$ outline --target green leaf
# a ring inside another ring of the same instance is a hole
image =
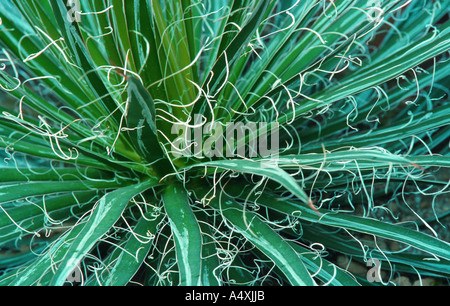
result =
[[[129,133],[136,148],[140,150],[145,157],[151,161],[162,156],[161,150],[159,146],[155,117],[155,108],[153,100],[149,93],[145,89],[140,81],[131,75],[128,80],[128,98],[127,125],[130,130]]]
[[[316,275],[324,284],[336,286],[360,286],[360,284],[346,272],[332,263],[318,255],[303,247],[296,243],[290,242],[289,244],[296,252],[302,256],[302,260],[306,267],[312,275]]]
[[[305,113],[318,107],[322,107],[326,104],[335,102],[368,89],[372,87],[390,80],[415,67],[427,59],[432,58],[448,50],[450,46],[450,27],[443,25],[439,34],[434,37],[434,33],[430,33],[420,40],[408,46],[407,51],[401,50],[384,60],[382,64],[377,63],[374,65],[366,65],[363,69],[359,69],[341,80],[337,85],[331,86],[311,97],[312,99],[317,100],[302,104],[295,109],[296,115]],[[293,111],[288,111],[286,115],[280,121],[285,122],[292,117]]]
[[[309,204],[311,202],[308,196],[298,184],[293,177],[283,170],[267,162],[254,161],[248,160],[222,160],[218,161],[214,161],[196,164],[194,167],[214,167],[229,170],[266,177],[279,183],[302,201]]]
[[[154,101],[148,92],[144,87],[140,81],[133,76],[128,78],[128,108],[126,121],[129,129],[128,134],[135,148],[140,152],[140,156],[150,163],[154,162],[159,164],[152,168],[161,176],[167,173],[173,168],[167,159],[167,155],[164,151],[162,145],[159,141],[158,134],[160,132],[157,128],[156,123],[156,117]]]
[[[227,70],[232,68],[233,66],[245,50],[250,40],[253,36],[258,28],[261,24],[261,21],[264,16],[266,11],[271,7],[270,0],[263,0],[258,3],[251,14],[251,18],[233,39],[229,44],[222,42],[222,46],[226,46],[222,53],[220,47],[215,65],[211,70],[212,79],[208,81],[208,85],[211,91],[217,90],[217,89],[226,79]],[[240,11],[241,7],[236,6]],[[203,90],[207,90],[206,86]]]
[[[120,183],[113,181],[66,181],[62,182],[37,182],[6,184],[0,185],[0,204],[22,199],[31,196],[48,195],[65,192],[81,191],[86,190],[103,189],[116,188],[120,186]]]
[[[396,142],[402,139],[441,127],[443,127],[450,124],[449,108],[445,106],[437,107],[431,112],[423,113],[419,115],[413,115],[415,120],[410,120],[408,117],[407,121],[399,122],[378,128],[375,130],[371,130],[366,133],[360,133],[343,138],[337,139],[331,139],[323,142],[323,146],[328,150],[333,150],[344,147],[359,147],[359,148]],[[322,150],[322,144],[310,144],[304,148],[303,152],[306,153]]]
[[[43,168],[33,167],[33,171],[27,168],[1,168],[0,173],[0,183],[11,182],[25,181],[29,182],[34,181],[52,181],[81,179],[85,178],[96,179],[100,179],[104,176],[107,177],[107,174],[92,168]]]
[[[319,210],[321,217],[313,213],[308,209],[294,201],[264,193],[255,200],[256,203],[283,213],[289,215],[296,216],[302,220],[330,226],[336,228],[342,228],[362,233],[374,235],[395,241],[399,241],[418,249],[439,257],[450,260],[450,245],[449,243],[424,233],[412,230],[399,225],[391,224],[367,217],[361,217],[348,214],[323,210]],[[254,195],[248,198],[251,201]],[[235,193],[237,190],[236,185]]]
[[[63,2],[59,1],[51,1],[53,11],[62,35],[73,58],[76,64],[80,66],[83,71],[86,75],[88,85],[100,100],[103,105],[102,111],[105,116],[109,114],[116,123],[120,122],[121,115],[117,110],[117,106],[115,102],[111,97],[108,91],[96,70],[82,37],[79,27],[75,22],[70,21],[67,17],[68,10]]]
[[[106,234],[118,220],[127,206],[129,200],[137,194],[145,191],[148,189],[156,186],[156,182],[152,180],[148,180],[138,184],[125,187],[106,194],[96,205],[93,209],[93,211],[77,237],[70,245],[62,262],[60,263],[51,283],[53,285],[63,285],[68,276],[77,266],[84,257],[104,234]]]
[[[315,285],[315,283],[298,254],[293,250],[289,244],[285,241],[264,222],[258,217],[252,213],[244,209],[231,198],[222,194],[211,200],[210,205],[221,213],[232,225],[241,234],[252,243],[277,265],[277,267],[281,270],[292,285],[305,285],[310,286]]]
[[[180,274],[180,285],[187,286],[198,286],[202,284],[202,268],[201,264],[202,246],[202,237],[197,220],[190,206],[188,195],[182,186],[178,185],[170,185],[166,187],[163,197],[164,207],[170,222],[175,242],[176,256],[178,266]]]
[[[112,0],[111,3],[113,7],[111,17],[114,30],[115,29],[114,33],[116,40],[117,46],[121,48],[121,54],[125,55],[127,52],[132,51],[130,39],[129,35],[135,35],[131,33],[128,27],[129,20],[127,20],[126,9],[130,4],[133,5],[133,1]],[[128,59],[127,66],[129,66],[132,71],[136,71],[133,51],[131,54],[128,54]]]
[[[193,71],[189,44],[187,37],[183,13],[182,1],[176,1],[168,3],[160,3],[160,0],[151,1],[154,23],[154,29],[158,31],[160,43],[158,46],[158,53],[160,56],[159,62],[160,68],[163,74],[163,79],[159,80],[158,84],[165,83],[167,100],[171,102],[175,102],[181,106],[189,104],[196,98],[195,86],[190,82],[198,82],[195,78],[196,74]],[[186,112],[180,111],[179,107],[176,107],[171,109],[175,116],[181,120],[186,120]],[[173,23],[171,18],[179,21]]]
[[[104,286],[124,286],[128,284],[130,280],[138,270],[145,260],[150,249],[153,245],[153,240],[158,227],[164,215],[151,211],[142,215],[132,230],[131,234],[127,238],[122,248],[117,247],[108,257],[104,262],[105,267],[99,275],[94,275],[87,281],[86,285],[89,286],[98,284]]]
[[[43,196],[42,199],[29,199],[29,201],[21,204],[12,203],[12,205],[4,204],[0,206],[0,245],[7,242],[18,238],[26,233],[32,233],[41,236],[38,232],[46,225],[53,220],[65,220],[69,219],[75,215],[80,215],[90,208],[89,203],[98,199],[98,191],[72,191],[69,193],[55,196],[47,195]]]
[[[280,168],[291,169],[316,169],[320,168],[324,171],[332,171],[373,169],[387,168],[391,166],[404,166],[419,167],[431,166],[450,167],[450,157],[446,156],[428,155],[430,156],[403,156],[393,154],[387,151],[380,150],[356,149],[357,148],[347,151],[339,151],[322,154],[317,153],[294,155],[284,155],[277,161]]]
[[[325,245],[328,251],[334,251],[351,257],[362,263],[366,262],[368,257],[385,262],[389,261],[390,265],[395,265],[395,271],[405,271],[416,274],[418,269],[421,275],[429,275],[434,277],[440,275],[444,276],[450,274],[450,261],[440,258],[438,259],[432,258],[428,255],[408,254],[410,253],[382,252],[377,249],[368,249],[366,245],[364,248],[359,244],[365,241],[358,241],[351,237],[346,237],[338,232],[331,237],[326,232],[330,229],[315,225],[308,225],[303,227],[303,238],[309,241],[313,241]],[[393,268],[389,267],[385,268],[389,270]]]
[[[63,258],[70,246],[70,242],[75,239],[80,232],[82,228],[81,226],[77,226],[64,233],[60,238],[53,242],[44,255],[38,257],[26,266],[22,266],[4,275],[0,278],[0,286],[20,286],[43,285],[48,285],[50,281],[47,275],[53,275],[54,262],[59,261]]]

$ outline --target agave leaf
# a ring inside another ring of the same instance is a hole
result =
[[[77,80],[81,77],[80,71],[75,69],[68,63],[58,61],[58,55],[59,49],[52,45],[45,53],[39,52],[44,49],[46,44],[54,43],[62,36],[58,32],[55,20],[48,21],[48,17],[53,15],[49,2],[47,2],[47,6],[44,10],[45,1],[34,1],[34,8],[30,7],[25,8],[27,1],[14,1],[20,10],[13,10],[9,7],[1,7],[5,13],[2,17],[2,22],[5,27],[15,30],[0,32],[0,37],[2,41],[14,55],[15,58],[25,61],[27,74],[34,76],[42,77],[41,81],[65,103],[72,106],[74,110],[95,98],[83,87],[87,87],[84,83]],[[93,120],[102,114],[96,106],[96,104],[92,104],[90,107],[83,110],[83,115]],[[22,11],[22,16],[34,16],[38,11],[41,17],[27,23],[26,19],[22,22],[17,22],[17,17]],[[26,36],[27,38],[25,45],[21,40]],[[55,111],[53,115],[62,115]],[[44,20],[42,26],[40,20]],[[45,29],[49,31],[42,32]],[[41,40],[37,39],[39,36]],[[53,107],[55,106],[49,103]]]
[[[304,136],[302,140],[305,144],[304,146],[307,147],[306,143],[317,140],[321,137],[333,138],[338,133],[347,129],[349,125],[354,126],[360,123],[376,120],[384,115],[386,110],[393,109],[402,103],[405,97],[410,96],[417,95],[417,85],[415,81],[400,87],[389,88],[386,92],[386,96],[382,96],[380,92],[376,90],[370,91],[366,91],[354,97],[358,103],[357,112],[350,120],[348,113],[336,113],[332,120],[328,121],[326,124],[308,129],[308,135]],[[446,78],[448,69],[450,68],[450,62],[445,62],[437,65],[418,76],[417,82],[424,87],[432,86],[434,82],[440,82]],[[421,105],[425,102],[419,97],[417,103]]]
[[[0,278],[0,285],[5,286],[5,285],[12,286],[29,286],[38,284],[41,285],[48,285],[49,283],[48,274],[53,275],[54,264],[53,260],[61,260],[64,256],[70,246],[70,242],[80,233],[82,227],[78,226],[71,229],[62,235],[60,238],[53,242],[47,251],[48,256],[40,256],[25,266],[19,267],[20,272],[16,269],[11,271]]]
[[[78,166],[82,166],[113,171],[128,169],[133,169],[138,172],[150,175],[153,174],[150,168],[141,164],[123,163],[116,161],[110,161],[107,157],[92,151],[86,150],[81,147],[75,145],[71,146],[66,144],[54,143],[53,144],[51,139],[49,146],[29,142],[24,139],[20,140],[4,138],[0,148],[4,147],[31,156],[35,156],[41,158],[74,164]],[[81,151],[76,151],[77,147]],[[53,146],[57,148],[52,148]]]
[[[207,82],[208,88],[203,88],[207,93],[209,88],[212,92],[217,91],[218,87],[225,81],[228,70],[232,70],[233,66],[245,50],[250,40],[260,25],[260,23],[266,12],[271,6],[269,1],[264,0],[259,2],[253,10],[251,17],[238,33],[238,34],[234,36],[230,42],[228,42],[229,36],[225,36],[221,41],[221,45],[218,50],[217,59],[211,70],[212,79]],[[236,15],[232,15],[233,18],[238,18],[239,14],[243,14],[244,11],[241,11],[241,6],[237,5],[236,9],[239,9]],[[241,1],[234,1],[235,4]]]
[[[189,43],[187,39],[185,24],[183,21],[184,14],[181,1],[174,2],[152,1],[151,5],[153,13],[155,29],[158,33],[158,51],[160,68],[164,75],[163,79],[159,80],[158,84],[165,83],[167,100],[171,103],[175,103],[181,106],[190,104],[196,96],[193,83],[198,81],[194,78],[196,75],[193,71],[193,66],[196,63],[191,62],[191,57]],[[186,120],[186,113],[182,111],[179,107],[174,107],[171,111],[175,116],[181,120]],[[173,18],[181,22],[172,22],[166,18]]]
[[[148,43],[142,38],[144,26],[142,25],[149,22],[149,20],[141,20],[140,18],[141,14],[147,14],[147,7],[148,3],[136,0],[124,2],[123,8],[123,12],[119,12],[124,15],[123,16],[126,22],[126,28],[128,31],[129,49],[124,48],[123,54],[126,54],[127,50],[130,53],[128,57],[130,64],[129,63],[130,68],[135,67],[133,71],[141,72],[146,63],[145,61],[147,56],[145,48],[146,48]],[[144,29],[148,31],[148,27]],[[125,33],[122,35],[125,36]]]
[[[281,168],[291,168],[296,169],[300,166],[306,168],[316,169],[320,168],[325,171],[343,170],[372,169],[376,168],[379,169],[394,166],[406,166],[417,167],[433,166],[450,167],[450,157],[446,156],[400,156],[382,150],[354,149],[353,150],[332,152],[324,154],[316,154],[284,155],[278,159],[278,163]]]
[[[81,206],[84,203],[88,203],[97,197],[98,191],[83,191],[67,193],[61,195],[49,196],[47,198],[39,199],[29,199],[30,201],[26,203],[19,203],[21,204],[13,203],[12,205],[4,204],[2,206],[7,212],[7,214],[0,214],[0,228],[11,225],[13,219],[18,225],[27,219],[39,219],[40,215],[44,221],[45,213],[50,213],[59,209],[67,207],[77,204]]]
[[[264,0],[259,2],[255,8],[254,6],[251,17],[238,33],[234,36],[233,34],[229,34],[222,38],[221,43],[218,49],[215,62],[211,69],[209,74],[202,87],[203,91],[210,94],[212,96],[216,96],[227,82],[227,77],[234,68],[240,58],[245,51],[250,41],[259,27],[262,19],[270,10],[273,6],[274,2]],[[229,16],[231,19],[236,18],[240,19],[245,11],[241,11],[241,7],[237,5],[236,12],[232,12]],[[196,103],[192,111],[193,114],[198,114],[205,105],[202,103]],[[241,1],[234,1],[234,4],[238,4]]]
[[[375,64],[374,66],[369,65],[355,73],[347,76],[339,82],[339,84],[331,87],[311,97],[315,101],[296,107],[295,114],[301,114],[321,106],[327,103],[331,103],[352,95],[394,78],[408,70],[413,68],[425,60],[436,56],[449,49],[450,45],[450,27],[447,25],[443,25],[440,33],[435,38],[432,32],[420,40],[408,46],[408,51],[399,51],[383,61],[382,65]],[[286,121],[291,117],[293,112],[289,111],[282,121]]]
[[[201,285],[202,279],[202,268],[201,264],[202,244],[202,237],[199,226],[195,216],[190,207],[188,195],[182,186],[178,185],[171,185],[166,187],[163,197],[164,205],[165,210],[169,219],[174,237],[177,260],[180,276],[180,285],[185,286],[197,286]]]
[[[155,241],[154,246],[156,252],[152,252],[149,258],[150,260],[146,262],[149,269],[147,269],[148,274],[147,285],[156,286],[161,286],[165,285],[178,286],[180,285],[179,270],[176,258],[176,254],[175,241],[174,241],[170,226],[163,226],[158,234],[157,240]],[[161,253],[156,250],[162,250]]]
[[[303,247],[298,244],[289,241],[289,244],[296,252],[302,256],[302,260],[309,271],[313,275],[320,279],[324,284],[336,286],[360,286],[360,284],[346,272],[332,263],[318,255]]]
[[[434,276],[441,274],[444,276],[450,274],[450,261],[441,258],[436,259],[426,255],[411,254],[385,251],[383,252],[377,249],[363,249],[360,244],[362,242],[356,240],[352,237],[347,238],[337,233],[331,238],[326,234],[327,229],[316,225],[303,227],[304,238],[310,241],[316,241],[327,246],[327,250],[333,250],[337,251],[341,254],[345,254],[361,263],[366,262],[368,258],[377,259],[384,263],[388,261],[384,267],[388,270],[392,269],[389,265],[395,265],[395,271],[405,271],[409,273],[414,273],[413,270],[416,269],[420,270],[420,274]]]
[[[158,49],[158,35],[155,31],[153,20],[148,18],[152,13],[151,3],[135,0],[135,4],[140,6],[135,8],[136,30],[139,34],[135,34],[139,36],[142,35],[142,42],[138,45],[142,48],[147,45],[149,49],[145,49],[140,52],[142,69],[140,74],[145,84],[156,84],[152,86],[146,87],[149,92],[154,99],[168,100],[164,83],[158,82],[164,78],[160,65],[150,65],[146,63],[159,63],[160,59],[158,52],[153,51]],[[135,60],[140,57],[135,56]],[[146,56],[142,57],[144,53]],[[146,52],[148,52],[148,57],[146,53]]]
[[[9,93],[14,96],[20,100],[24,97],[26,97],[25,102],[26,104],[35,110],[44,117],[52,119],[65,125],[71,127],[71,129],[84,136],[88,135],[92,136],[92,132],[88,131],[89,130],[74,117],[65,112],[61,112],[58,107],[48,101],[35,93],[28,88],[22,85],[18,87],[15,91]],[[14,84],[14,81],[12,77],[3,73],[0,73],[0,83],[7,87],[6,83],[7,84]],[[29,120],[29,123],[33,122],[35,120]]]
[[[244,209],[231,198],[225,195],[221,195],[211,200],[210,205],[221,213],[236,229],[240,233],[251,242],[270,259],[275,263],[280,270],[282,270],[286,277],[292,285],[306,285],[311,286],[316,284],[307,270],[302,260],[286,241],[273,231],[270,227],[254,214]]]
[[[71,193],[67,193],[60,195],[51,196],[47,195],[41,199],[29,199],[24,203],[12,205],[5,204],[1,205],[0,214],[0,245],[15,240],[23,235],[30,234],[37,237],[42,237],[41,230],[50,230],[44,226],[51,226],[54,220],[66,220],[70,219],[74,216],[83,214],[91,207],[87,205],[98,198],[98,191],[86,191],[76,192],[72,191]],[[61,223],[64,221],[57,221]]]
[[[111,286],[123,286],[127,285],[132,277],[143,263],[150,249],[153,245],[154,234],[156,233],[158,226],[162,219],[162,215],[158,213],[155,218],[155,212],[147,212],[140,218],[132,230],[132,232],[123,244],[123,247],[115,249],[104,262],[105,268],[99,275],[94,275],[89,278],[86,284],[88,286],[94,285]]]
[[[192,0],[183,0],[182,2],[183,20],[186,31],[186,40],[189,45],[190,63],[194,60],[201,48],[201,42],[199,38],[202,36],[202,27],[203,25],[201,7],[200,3],[196,2]],[[193,68],[194,77],[193,78],[198,81],[198,70]]]
[[[112,119],[116,121],[116,123],[120,122],[120,114],[117,110],[117,106],[115,102],[110,96],[108,91],[98,73],[94,68],[95,66],[92,61],[84,42],[78,25],[67,17],[68,12],[63,2],[59,1],[51,1],[53,12],[65,41],[75,61],[75,64],[79,65],[86,75],[88,85],[104,105],[103,109],[104,115],[110,115]]]
[[[442,210],[449,184],[446,174],[450,165],[448,91],[450,24],[447,17],[450,0],[425,1],[299,0],[183,0],[179,1],[143,0],[74,1],[58,0],[4,0],[0,2],[0,90],[9,97],[0,100],[0,156],[10,168],[0,168],[0,285],[63,285],[72,278],[74,269],[84,269],[82,284],[123,285],[138,282],[154,285],[248,285],[271,283],[301,285],[377,285],[356,274],[339,268],[335,261],[341,253],[364,265],[368,259],[378,259],[386,272],[442,278],[450,276],[450,244],[440,239],[439,228],[450,214]],[[286,144],[275,160],[180,157],[171,154],[176,136],[172,133],[175,122],[189,124],[196,117],[223,125],[232,122],[277,122],[281,128],[279,145]],[[422,206],[412,212],[418,220],[401,219],[417,204]],[[394,252],[389,247],[393,240],[405,248]],[[399,221],[378,217],[399,212]],[[312,200],[331,210],[314,208]]]
[[[296,216],[303,220],[322,224],[338,228],[342,228],[362,233],[365,233],[404,243],[421,250],[441,258],[448,260],[450,259],[450,244],[444,241],[432,236],[397,225],[391,224],[366,217],[360,217],[343,213],[339,213],[323,210],[319,210],[322,216],[319,216],[303,206],[298,204],[291,200],[281,198],[271,195],[267,192],[262,195],[258,196],[256,203],[270,208],[288,215]],[[251,196],[248,200],[252,200]]]
[[[385,127],[381,127],[376,130],[364,134],[362,133],[357,134],[336,140],[324,141],[323,146],[328,150],[332,150],[344,147],[369,147],[393,142],[427,131],[448,125],[450,121],[449,111],[447,107],[443,106],[435,109],[432,113],[426,113],[414,116],[418,120],[399,122]],[[322,145],[312,144],[305,147],[304,153],[322,151]]]
[[[231,170],[239,172],[252,174],[270,178],[280,184],[301,200],[302,202],[310,204],[310,200],[308,195],[304,191],[298,184],[293,177],[283,170],[269,163],[249,160],[222,160],[218,161],[214,161],[196,164],[195,167],[215,167],[221,169]]]
[[[137,149],[141,152],[141,156],[145,156],[148,161],[153,161],[163,156],[158,140],[155,117],[155,109],[153,99],[143,86],[140,81],[131,76],[128,80],[128,96],[127,125],[129,129],[128,133],[136,149]]]
[[[71,179],[73,180],[77,178],[80,179],[84,178],[99,179],[103,177],[109,177],[106,173],[93,168],[85,168],[81,169],[73,168],[37,168],[37,167],[32,170],[28,168],[2,168],[0,171],[1,174],[0,179],[0,183],[9,182],[28,181],[26,182],[35,181],[56,181],[65,179],[69,180]]]
[[[104,234],[108,232],[120,217],[125,209],[130,199],[139,193],[143,192],[148,189],[156,186],[156,182],[152,180],[148,180],[141,183],[121,188],[107,194],[97,203],[87,222],[83,226],[77,238],[71,243],[63,260],[59,265],[51,283],[53,285],[63,285],[69,275],[77,266],[84,257]]]
[[[252,63],[253,67],[251,73],[253,77],[249,78],[242,78],[240,75],[234,78],[240,80],[245,85],[235,84],[240,88],[244,87],[240,92],[243,97],[247,97],[247,95],[257,82],[259,88],[266,88],[264,89],[255,89],[251,91],[256,95],[259,93],[264,92],[271,88],[276,80],[276,77],[292,63],[294,59],[298,57],[299,53],[309,41],[307,36],[313,36],[317,38],[313,33],[306,33],[301,42],[302,46],[298,46],[295,50],[290,50],[290,52],[283,52],[283,49],[290,40],[297,39],[298,31],[297,29],[306,23],[305,17],[314,12],[317,7],[317,2],[313,1],[305,1],[296,6],[284,1],[289,6],[283,10],[281,16],[286,17],[281,28],[284,29],[275,35],[266,34],[266,36],[273,38],[267,42],[267,46],[262,51],[261,60]],[[239,109],[240,100],[230,107],[234,109]],[[223,98],[226,100],[231,92]],[[253,103],[248,102],[249,106]],[[268,70],[272,73],[267,73]],[[232,87],[228,86],[229,90]],[[253,95],[250,100],[254,98]],[[233,101],[234,99],[227,99]]]
[[[120,187],[121,183],[113,181],[95,181],[82,180],[78,181],[50,182],[34,182],[20,183],[4,184],[0,185],[0,205],[8,202],[22,199],[27,197],[65,192],[80,191],[98,189],[107,189]]]
[[[111,0],[112,7],[112,21],[115,37],[117,41],[117,46],[120,47],[121,51],[120,53],[124,55],[127,54],[127,59],[126,65],[133,71],[136,71],[136,67],[134,59],[134,55],[132,52],[128,55],[127,52],[131,51],[131,43],[130,39],[131,29],[129,29],[129,23],[127,23],[127,9],[129,6],[134,4],[133,1]]]
[[[202,278],[201,282],[202,286],[220,286],[220,281],[216,275],[218,273],[217,269],[220,265],[216,247],[215,242],[211,237],[210,234],[205,234],[206,230],[211,230],[209,229],[203,230],[202,227],[203,223],[199,222],[202,234],[202,265],[201,263],[202,269],[202,273],[201,271]]]
[[[145,89],[140,81],[131,76],[128,80],[128,90],[129,98],[127,114],[127,125],[129,129],[128,134],[135,147],[141,154],[140,156],[147,160],[149,162],[156,162],[161,166],[152,168],[161,176],[171,170],[172,166],[168,161],[167,156],[158,138],[158,130],[156,126],[156,116],[154,102],[147,90]]]

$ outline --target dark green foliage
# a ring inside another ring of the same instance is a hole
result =
[[[57,0],[1,0],[0,11],[0,285],[124,285],[137,283],[150,285],[393,285],[402,276],[415,280],[445,284],[450,276],[450,252],[448,219],[450,112],[449,97],[450,1],[268,0],[185,0],[181,1],[139,0],[67,1]],[[269,156],[254,153],[252,144],[255,134],[277,140],[278,150]],[[254,127],[250,134],[238,129],[229,137],[227,125]],[[223,144],[214,136],[226,136]],[[266,124],[278,127],[269,131]],[[242,152],[234,147],[244,144]]]

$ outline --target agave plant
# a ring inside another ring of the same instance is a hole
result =
[[[448,216],[450,111],[448,100],[450,29],[448,18],[449,1],[271,0],[193,0],[171,1],[149,0],[57,0],[4,0],[0,2],[1,85],[0,128],[0,285],[63,285],[69,283],[87,285],[345,285],[393,284],[398,275],[445,282],[450,275],[450,248],[445,222]],[[366,268],[361,275],[351,269],[356,263]]]

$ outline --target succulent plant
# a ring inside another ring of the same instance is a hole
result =
[[[398,276],[434,279],[445,283],[450,275],[450,249],[446,221],[448,217],[450,111],[448,87],[450,24],[448,20],[450,1],[268,0],[193,0],[171,1],[149,0],[58,1],[42,0],[2,0],[0,4],[0,85],[2,93],[0,111],[0,285],[196,285],[391,285]],[[364,267],[362,274],[353,270],[357,264]]]

